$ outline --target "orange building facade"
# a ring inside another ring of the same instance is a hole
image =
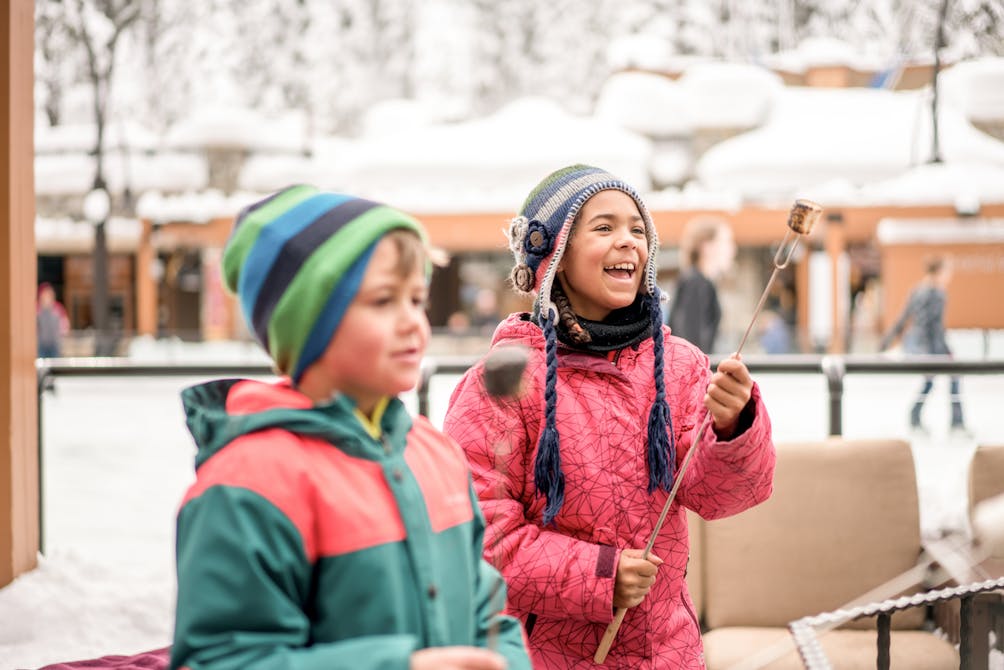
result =
[[[227,339],[247,336],[233,300],[226,292],[219,278],[220,256],[233,222],[223,218],[202,224],[176,222],[154,226],[145,220],[136,256],[134,284],[127,292],[135,297],[135,333],[155,336],[164,322],[165,292],[171,293],[174,270],[165,271],[162,259],[188,255],[198,262],[201,279],[198,303],[188,307],[201,339]],[[827,349],[835,353],[846,350],[847,314],[838,307],[850,298],[835,294],[847,289],[837,276],[841,258],[859,248],[879,249],[880,275],[884,290],[882,326],[887,326],[906,289],[918,278],[919,256],[929,251],[924,244],[909,247],[876,244],[876,230],[884,219],[955,221],[963,229],[971,220],[1004,219],[1004,204],[983,205],[978,219],[957,219],[953,208],[946,206],[886,207],[882,206],[827,208],[823,202],[824,214],[809,238],[801,242],[805,249],[825,252],[833,269],[832,330]],[[1004,288],[1004,248],[978,244],[960,245],[955,282],[952,289],[947,324],[949,328],[1004,328],[1004,314],[980,307]],[[681,210],[652,212],[663,247],[676,247],[684,224],[695,216],[714,215],[730,222],[739,248],[772,250],[785,235],[788,210],[750,207],[737,211]],[[428,230],[433,244],[461,259],[468,255],[509,257],[499,230],[509,218],[504,212],[469,214],[418,214]],[[810,292],[808,266],[802,253],[793,264],[796,327],[800,332],[808,329]],[[434,295],[434,301],[456,299],[448,295]],[[507,293],[506,286],[499,285],[498,292]]]

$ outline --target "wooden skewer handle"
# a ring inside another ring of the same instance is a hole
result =
[[[608,626],[600,642],[594,655],[594,663],[599,664],[603,664],[627,612],[627,608],[620,607],[616,609],[615,617]]]

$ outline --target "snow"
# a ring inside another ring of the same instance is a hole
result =
[[[60,253],[89,253],[94,246],[94,225],[84,221],[76,221],[66,217],[56,218],[37,217],[35,224],[36,246],[38,250],[58,249]],[[142,226],[138,220],[118,217],[113,217],[106,222],[106,236],[109,252],[131,252],[137,249],[142,232]]]
[[[119,193],[128,185],[132,193],[141,193],[147,190],[180,191],[206,188],[208,183],[208,168],[205,158],[197,154],[166,151],[151,154],[111,152],[105,156],[105,176],[110,192]],[[84,194],[91,190],[96,169],[94,157],[83,153],[37,154],[34,162],[35,172],[35,188],[38,195],[54,196]]]
[[[817,200],[803,189],[845,178],[857,187],[892,179],[929,159],[931,142],[929,101],[922,91],[895,92],[869,89],[816,89],[788,87],[778,92],[769,120],[764,126],[717,144],[701,156],[695,172],[706,189],[739,191],[748,201],[785,201],[796,191]],[[939,132],[942,158],[948,163],[1004,165],[1004,144],[973,128],[959,110],[946,104],[939,111]],[[976,196],[989,203],[999,196],[999,182],[980,179]],[[898,198],[916,197],[925,203],[926,190],[896,191]],[[886,195],[875,188],[865,193],[873,203]]]
[[[851,44],[838,38],[829,36],[817,36],[802,40],[796,48],[766,55],[762,58],[763,64],[793,73],[801,73],[813,67],[842,66],[862,70],[875,70],[888,66],[888,61],[876,55],[864,53],[858,48]]]
[[[943,85],[946,98],[962,110],[970,121],[995,121],[1000,122],[1004,108],[1004,57],[986,57],[960,63],[942,72],[939,76],[939,84]]]
[[[767,119],[777,96],[784,87],[779,76],[761,67],[739,63],[697,63],[687,69],[678,81],[690,101],[695,126],[702,128],[751,128],[759,126]]]
[[[614,122],[629,130],[655,138],[687,136],[692,134],[694,125],[701,119],[695,113],[692,97],[680,84],[666,76],[647,72],[624,72],[611,75],[600,90],[594,113],[596,117]]]
[[[94,149],[96,134],[96,126],[92,123],[68,123],[50,127],[45,121],[36,120],[34,138],[36,154],[60,153],[69,151],[88,152]],[[129,149],[135,151],[143,151],[155,149],[158,145],[158,139],[154,133],[134,121],[116,122],[105,128],[104,147],[108,150]]]
[[[922,164],[891,178],[864,185],[860,190],[861,201],[894,205],[924,205],[953,204],[961,211],[978,209],[979,202],[995,203],[1004,202],[1004,164],[960,163]]]
[[[308,134],[307,123],[301,114],[289,113],[280,117],[267,117],[249,108],[233,105],[200,105],[187,117],[177,122],[167,134],[165,140],[168,146],[184,149],[212,147],[296,151],[302,150]]]
[[[651,141],[605,120],[568,114],[553,102],[540,98],[523,98],[512,102],[493,115],[462,123],[451,124],[441,123],[337,144],[338,154],[329,161],[319,152],[314,163],[314,184],[333,185],[355,194],[387,202],[416,213],[479,212],[513,211],[542,176],[565,165],[579,162],[600,165],[644,191],[650,187],[647,165],[651,152]]]
[[[929,245],[956,244],[1004,244],[1004,219],[980,219],[972,221],[952,219],[946,220],[931,219],[917,220],[893,219],[883,219],[879,223],[876,233],[876,239],[881,245],[902,244],[925,244]],[[1004,258],[1000,258],[1000,268],[1004,271]]]
[[[182,193],[174,195],[164,195],[157,191],[146,191],[137,202],[137,215],[156,223],[179,221],[198,223],[206,223],[217,218],[234,216],[244,207],[262,198],[264,193],[240,191],[228,196],[215,189],[210,189],[203,191]]]
[[[43,409],[44,458],[45,552],[37,568],[0,591],[0,670],[37,667],[48,663],[113,654],[132,654],[170,644],[175,586],[173,567],[174,515],[185,489],[193,478],[194,448],[186,431],[178,391],[202,378],[60,378],[53,393],[45,394]],[[938,378],[924,414],[933,437],[916,437],[913,444],[920,494],[922,532],[928,536],[949,528],[968,531],[967,500],[968,465],[975,443],[1004,443],[997,400],[1004,392],[1004,375],[972,375],[963,381],[964,405],[974,439],[948,439],[948,379]],[[907,437],[907,413],[920,376],[848,375],[844,397],[844,435],[850,438]],[[826,380],[820,375],[761,375],[756,375],[772,417],[776,442],[819,440],[826,438]],[[190,344],[139,339],[131,352],[136,362],[228,362],[257,365],[266,359],[252,343]],[[432,378],[430,420],[441,426],[448,396],[458,377],[442,375]],[[950,331],[950,343],[962,358],[978,358],[984,353],[980,332]],[[1004,333],[994,332],[988,349],[989,356],[1004,356]],[[405,401],[414,410],[415,394],[406,394]]]
[[[674,56],[670,43],[659,35],[643,34],[624,36],[611,40],[607,48],[607,62],[614,69],[626,70],[634,68],[653,71],[669,71]]]

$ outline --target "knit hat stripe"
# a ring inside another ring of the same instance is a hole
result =
[[[308,366],[319,358],[327,348],[338,325],[359,289],[366,269],[378,242],[374,242],[370,247],[343,275],[338,290],[331,293],[304,345],[301,353],[291,373],[292,378],[298,381]]]
[[[288,236],[282,227],[268,227],[266,231],[276,230],[275,240],[265,238],[265,230],[259,237],[258,245],[267,245],[272,248],[280,247],[272,264],[262,271],[268,274],[261,284],[262,288],[253,304],[252,322],[259,340],[269,349],[269,325],[276,307],[309,259],[322,244],[328,242],[345,226],[369,210],[379,207],[377,203],[360,199],[343,200],[331,209],[338,196],[318,196],[317,200],[325,200],[320,204],[322,214],[319,219],[305,218],[306,224]],[[329,289],[337,283],[341,275],[341,270],[332,279]]]
[[[244,270],[240,278],[238,289],[244,314],[249,316],[249,324],[259,335],[260,341],[267,346],[267,342],[260,339],[259,324],[260,299],[263,285],[274,280],[275,265],[290,261],[286,248],[291,240],[313,225],[330,210],[348,201],[350,196],[324,193],[316,195],[297,204],[262,228],[243,261]]]
[[[320,245],[306,259],[273,310],[268,321],[268,348],[282,370],[288,373],[295,369],[305,370],[311,361],[304,359],[301,364],[303,346],[328,302],[329,295],[337,286],[339,291],[344,290],[340,283],[347,269],[376,241],[389,231],[400,228],[411,230],[424,240],[425,234],[419,223],[411,217],[387,206],[377,205],[358,215]],[[286,352],[286,360],[279,360],[279,352]],[[325,335],[329,340],[335,334],[333,330]]]
[[[301,185],[288,188],[248,207],[235,221],[235,225],[226,244],[222,264],[222,271],[226,287],[232,292],[238,293],[239,278],[244,272],[247,253],[253,246],[261,230],[277,216],[317,193],[315,187]]]
[[[578,171],[578,175],[570,181],[553,180],[524,210],[524,215],[531,219],[537,218],[546,212],[548,218],[547,225],[560,225],[561,221],[554,218],[562,215],[566,210],[562,205],[567,204],[569,198],[574,197],[579,190],[589,185],[604,181],[617,181],[614,177],[601,170],[596,169],[585,172]]]
[[[553,193],[555,185],[565,180],[569,175],[586,173],[585,174],[605,172],[598,168],[582,165],[572,165],[555,172],[539,184],[530,194],[526,199],[520,209],[521,212],[529,217],[528,211],[539,211],[542,202],[548,199],[550,193]]]

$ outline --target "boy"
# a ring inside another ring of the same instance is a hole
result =
[[[518,621],[500,614],[505,595],[498,573],[481,559],[483,524],[464,459],[456,445],[421,417],[411,418],[396,395],[415,386],[428,339],[425,233],[417,221],[391,208],[356,198],[294,185],[240,213],[223,255],[224,282],[238,297],[249,326],[284,378],[277,383],[220,379],[182,392],[188,425],[198,445],[197,479],[186,495],[178,516],[178,600],[171,668],[214,669],[287,668],[436,668],[479,669],[530,668]],[[496,641],[497,652],[482,648]]]

